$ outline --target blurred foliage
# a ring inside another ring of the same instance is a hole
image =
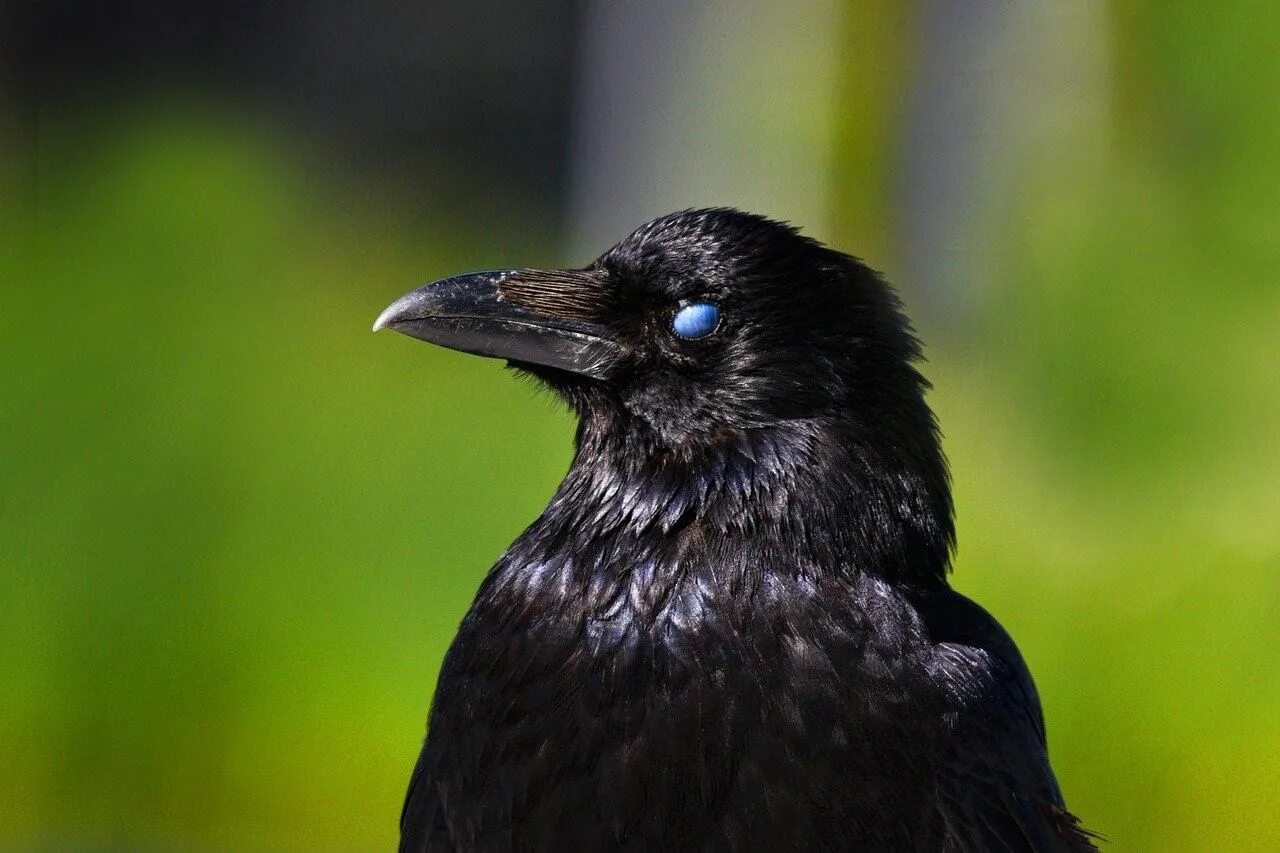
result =
[[[352,847],[390,844],[438,661],[484,569],[539,509],[569,459],[570,421],[528,386],[504,381],[500,365],[370,335],[369,325],[384,302],[430,274],[489,262],[442,224],[408,227],[308,179],[324,171],[224,115],[151,105],[144,112],[49,127],[40,148],[38,215],[15,223],[22,232],[0,340],[6,363],[2,509],[5,588],[18,589],[20,605],[3,608],[0,629],[18,651],[5,683],[18,686],[0,710],[0,784],[9,794],[0,815],[0,837],[62,836],[105,843],[133,839],[234,845]]]
[[[1083,155],[1068,143],[1041,151],[1015,185],[996,253],[996,281],[984,328],[967,340],[946,342],[934,352],[935,403],[947,434],[957,490],[961,544],[955,580],[999,614],[1027,652],[1045,701],[1055,765],[1073,808],[1123,849],[1280,849],[1280,819],[1269,805],[1280,799],[1280,741],[1275,736],[1280,704],[1280,393],[1275,365],[1280,362],[1280,160],[1280,113],[1268,106],[1280,88],[1280,18],[1259,10],[1174,3],[1117,7],[1113,19],[1115,91],[1105,126],[1074,129],[1106,140],[1103,148]]]
[[[349,849],[388,848],[440,658],[485,569],[542,507],[569,459],[572,423],[553,401],[493,363],[367,332],[384,303],[419,281],[460,269],[557,261],[537,220],[498,253],[463,220],[407,220],[404,210],[351,185],[325,154],[247,122],[240,113],[194,96],[45,118],[34,155],[10,157],[0,224],[2,389],[0,468],[5,702],[0,703],[0,840],[23,843]],[[1105,124],[1075,131],[1105,143],[1082,154],[1068,143],[1047,149],[1012,176],[983,316],[966,328],[927,327],[934,393],[955,475],[961,538],[954,583],[993,609],[1020,642],[1044,694],[1054,761],[1072,807],[1122,849],[1280,850],[1280,677],[1280,381],[1280,231],[1280,20],[1273,8],[1119,3],[1112,17],[1115,86]],[[870,184],[864,201],[841,199],[841,226],[869,259],[892,247],[890,187],[868,163],[892,163],[891,108],[907,83],[888,66],[852,72],[844,91],[870,125],[843,127],[840,175]],[[906,21],[896,10],[863,22],[889,39]],[[437,205],[441,212],[466,208],[461,191]]]

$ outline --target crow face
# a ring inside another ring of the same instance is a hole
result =
[[[688,447],[739,431],[795,420],[830,416],[872,418],[901,409],[902,398],[919,400],[921,380],[910,364],[919,351],[892,294],[876,276],[851,257],[827,249],[785,225],[735,210],[714,209],[674,213],[646,224],[587,267],[576,270],[520,270],[476,273],[444,280],[413,291],[391,305],[374,324],[455,349],[503,359],[542,380],[569,401],[584,419],[598,418],[646,432],[667,447]]]

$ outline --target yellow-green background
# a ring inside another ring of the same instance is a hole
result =
[[[0,845],[385,850],[391,843],[440,658],[485,569],[540,508],[569,460],[572,422],[554,401],[498,366],[367,330],[378,309],[403,290],[439,275],[477,267],[578,262],[535,209],[485,225],[463,199],[443,190],[428,203],[355,178],[323,146],[247,113],[232,97],[179,88],[43,113],[35,134],[7,140],[0,207]],[[1105,7],[1106,98],[1010,169],[992,152],[1003,201],[985,210],[982,295],[961,319],[926,309],[911,280],[899,285],[922,330],[956,488],[960,544],[953,582],[993,610],[1021,643],[1043,693],[1055,766],[1072,808],[1122,850],[1280,850],[1280,64],[1280,17],[1274,4],[1146,3]],[[829,187],[827,236],[883,268],[907,268],[894,177],[903,164],[904,104],[921,63],[908,4],[852,4],[843,16]],[[811,102],[799,91],[776,115],[803,117]]]

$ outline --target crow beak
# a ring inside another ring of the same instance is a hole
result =
[[[544,271],[514,270],[473,273],[444,279],[409,292],[389,305],[374,322],[373,331],[388,328],[424,341],[472,354],[549,367],[603,380],[623,349],[592,316],[601,299],[599,274],[588,271]]]

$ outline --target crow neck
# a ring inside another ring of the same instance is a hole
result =
[[[540,523],[546,541],[577,548],[585,530],[606,544],[599,559],[613,553],[634,561],[679,562],[699,549],[718,563],[753,570],[815,575],[868,573],[921,589],[944,585],[954,533],[945,464],[934,440],[917,447],[893,442],[893,434],[876,434],[844,417],[792,420],[748,430],[727,429],[695,444],[672,448],[633,426],[583,420],[573,465]],[[922,433],[933,438],[931,422]]]

